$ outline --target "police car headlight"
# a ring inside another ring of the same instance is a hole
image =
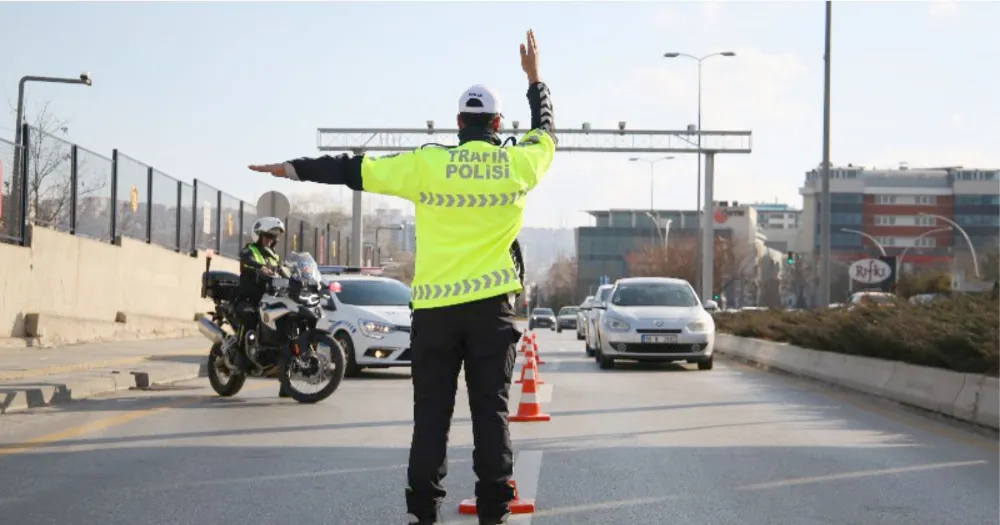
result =
[[[392,325],[374,321],[359,319],[359,326],[363,334],[370,338],[379,339],[383,338],[386,335],[396,330]]]

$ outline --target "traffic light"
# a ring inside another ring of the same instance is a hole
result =
[[[713,296],[713,300],[717,302],[719,301],[720,297],[721,296],[717,293],[716,292]]]
[[[790,265],[793,265],[795,261],[795,253],[793,252],[787,252],[786,257],[786,263]]]

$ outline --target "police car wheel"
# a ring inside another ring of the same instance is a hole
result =
[[[357,364],[354,346],[349,336],[343,332],[339,332],[335,336],[336,341],[342,345],[345,351],[346,357],[345,377],[357,377],[361,375],[362,368]]]

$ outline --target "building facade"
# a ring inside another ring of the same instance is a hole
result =
[[[699,222],[700,212],[692,210],[611,210],[589,212],[595,219],[595,226],[576,228],[577,278],[578,300],[592,294],[603,281],[612,282],[618,279],[629,276],[628,255],[654,242],[666,242],[668,249],[682,238],[695,240],[700,233]],[[766,248],[766,236],[758,230],[757,212],[752,206],[718,201],[713,220],[716,236],[745,246],[741,250],[745,261],[737,282],[726,286],[722,293],[729,305],[755,304],[759,296],[757,281],[761,278],[776,279],[778,270],[771,264],[761,266],[760,261],[776,261],[782,259],[778,251]]]
[[[801,210],[797,210],[786,204],[772,203],[753,203],[749,205],[757,211],[758,228],[767,238],[765,242],[767,247],[782,253],[802,251],[802,239],[800,225]]]
[[[963,232],[953,227],[948,221],[956,222],[969,238],[979,258],[985,251],[996,248],[1000,231],[1000,170],[951,168],[913,169],[903,166],[897,169],[870,169],[849,165],[831,168],[831,258],[837,262],[835,271],[855,260],[879,254],[882,249],[889,255],[903,256],[903,270],[925,267],[935,267],[961,273],[969,270],[972,262],[971,250]],[[804,203],[800,222],[805,248],[814,255],[819,253],[822,170],[818,168],[806,173],[804,186],[800,189]],[[837,284],[838,276],[834,275],[832,281]]]

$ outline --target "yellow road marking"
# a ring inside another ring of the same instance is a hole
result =
[[[56,443],[125,424],[130,422],[175,408],[194,404],[216,396],[198,396],[192,398],[165,404],[145,409],[131,411],[103,418],[80,425],[34,438],[20,443],[0,445],[0,457],[22,453]],[[266,383],[245,387],[242,392],[257,390],[268,387],[274,387],[273,382],[267,381]]]
[[[0,372],[0,381],[19,380],[89,369],[120,366],[170,358],[172,357],[207,356],[208,352],[207,348],[183,350],[174,353],[131,357],[98,361],[94,361],[29,369],[27,370]]]

